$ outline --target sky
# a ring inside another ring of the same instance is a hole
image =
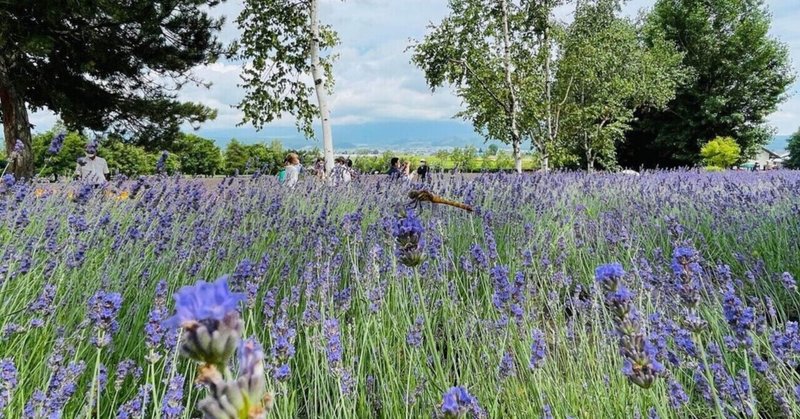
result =
[[[447,13],[447,0],[321,0],[320,19],[338,31],[342,43],[333,50],[339,57],[334,64],[335,90],[330,100],[335,148],[368,147],[374,144],[401,144],[406,142],[449,146],[482,141],[469,125],[452,117],[461,109],[461,101],[447,88],[432,93],[426,85],[422,72],[410,63],[411,53],[406,50],[412,39],[423,39],[429,23],[438,23]],[[242,63],[222,60],[196,69],[196,75],[212,84],[210,88],[187,86],[180,93],[179,99],[199,102],[219,110],[217,119],[204,124],[197,134],[216,140],[221,145],[233,137],[249,142],[280,139],[292,147],[320,144],[302,138],[296,131],[291,117],[285,117],[257,132],[251,125],[237,126],[242,121],[242,114],[235,106],[245,94],[239,78]],[[766,0],[774,19],[771,34],[788,45],[795,70],[800,62],[800,13],[800,3],[796,0]],[[800,80],[790,88],[789,97],[768,119],[778,135],[792,134],[800,124]],[[213,9],[213,15],[226,16],[227,21],[220,35],[220,40],[225,43],[233,41],[239,33],[234,22],[242,8],[242,0],[230,0]],[[37,112],[30,117],[35,131],[44,131],[52,126],[58,117],[48,112]],[[624,13],[632,17],[654,4],[655,0],[631,0],[624,7]],[[563,19],[569,19],[569,11],[563,11]]]

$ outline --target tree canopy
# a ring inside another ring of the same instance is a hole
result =
[[[789,157],[785,164],[786,168],[796,169],[800,169],[800,128],[789,139],[787,145],[787,150],[789,153]]]
[[[194,66],[216,60],[221,48],[214,34],[221,28],[222,20],[209,17],[208,8],[218,4],[220,0],[139,0],[123,2],[90,0],[61,1],[27,0],[0,2],[0,99],[7,153],[20,141],[23,147],[15,154],[12,169],[17,176],[31,176],[34,172],[27,104],[33,110],[48,109],[58,114],[69,129],[107,130],[128,140],[161,141],[175,137],[184,122],[199,123],[215,117],[216,112],[202,105],[178,101],[176,91],[186,83],[199,82],[190,71]]]
[[[333,88],[332,65],[335,55],[319,55],[339,43],[338,35],[330,26],[320,25],[318,17],[319,0],[245,0],[244,7],[237,21],[242,32],[241,39],[231,48],[231,56],[247,62],[241,75],[246,93],[239,106],[244,115],[243,123],[252,123],[257,129],[287,114],[296,117],[296,127],[308,138],[314,138],[313,122],[319,118],[323,131],[323,147],[327,171],[333,168],[333,148],[330,115],[327,103],[327,96]],[[314,93],[317,99],[315,104],[313,97]]]
[[[630,166],[670,166],[691,165],[699,162],[701,145],[718,136],[730,136],[736,140],[745,156],[750,156],[772,136],[765,119],[785,97],[786,89],[794,80],[786,46],[769,35],[770,16],[762,0],[658,0],[647,18],[646,32],[648,40],[664,38],[674,43],[684,55],[683,63],[692,73],[691,80],[679,87],[675,98],[669,102],[665,110],[640,109],[635,123],[620,151],[624,163]]]
[[[675,95],[675,88],[685,74],[680,66],[681,56],[672,44],[654,38],[650,45],[645,45],[634,22],[619,16],[619,0],[599,0],[595,2],[584,2],[577,6],[574,20],[567,30],[562,43],[557,75],[558,95],[566,98],[567,107],[564,113],[565,136],[563,140],[588,170],[594,170],[596,162],[609,170],[617,166],[616,147],[630,127],[637,106],[650,106],[660,109]]]

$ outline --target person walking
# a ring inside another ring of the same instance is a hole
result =
[[[110,180],[110,174],[108,165],[105,159],[97,155],[97,146],[94,142],[87,144],[85,150],[86,156],[79,158],[76,166],[75,173],[76,178],[87,182],[97,187],[103,185],[106,181]]]
[[[427,164],[426,160],[422,159],[421,158],[419,167],[416,170],[417,176],[417,180],[420,182],[424,182],[427,180],[428,176],[429,168]]]

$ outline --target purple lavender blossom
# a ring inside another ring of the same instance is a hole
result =
[[[668,390],[670,405],[673,409],[677,409],[683,406],[689,402],[689,398],[685,392],[684,387],[678,382],[671,378],[668,383]]]
[[[272,375],[274,379],[280,382],[284,382],[288,381],[291,376],[291,367],[287,364],[283,364],[272,370]]]
[[[127,377],[130,376],[134,377],[134,379],[138,379],[142,373],[142,369],[131,359],[125,359],[118,364],[115,374],[114,386],[117,391],[121,390],[124,383]]]
[[[695,250],[689,247],[678,247],[673,251],[672,267],[675,279],[675,288],[683,303],[687,307],[691,309],[695,307],[701,299],[699,294],[700,284],[699,277],[702,271],[698,262],[699,258]]]
[[[409,331],[406,337],[406,341],[408,345],[414,348],[418,348],[421,347],[423,339],[422,332],[422,328],[424,320],[423,316],[418,316],[415,321],[414,325]]]
[[[145,385],[142,385],[134,398],[124,403],[117,411],[117,419],[131,419],[140,417],[142,412],[146,411],[149,401],[149,396],[152,392],[152,387],[149,383]]]
[[[781,280],[785,289],[790,292],[795,292],[797,291],[797,287],[796,282],[792,275],[788,272],[783,272]]]
[[[227,276],[223,276],[214,283],[207,283],[201,280],[194,286],[186,286],[181,288],[175,296],[176,304],[176,314],[163,322],[167,328],[183,327],[185,331],[182,341],[181,353],[189,358],[212,365],[224,365],[235,350],[243,328],[237,309],[239,303],[245,298],[243,294],[230,292],[227,285]]]
[[[478,266],[483,269],[487,269],[489,266],[488,258],[479,244],[475,243],[471,247],[470,251],[473,258]]]
[[[596,281],[605,286],[610,283],[614,283],[614,286],[609,288],[615,288],[616,283],[624,277],[625,272],[622,266],[618,263],[611,263],[597,267],[595,271],[595,277]]]
[[[513,355],[510,351],[506,351],[501,359],[498,369],[498,374],[501,380],[516,375],[516,364]]]
[[[392,227],[392,234],[395,239],[397,246],[397,256],[399,261],[403,264],[410,267],[415,267],[422,263],[424,259],[422,236],[424,229],[419,219],[413,210],[408,210],[404,216],[396,219]]]
[[[183,393],[184,377],[180,374],[176,374],[170,381],[162,402],[162,417],[172,419],[178,418],[182,415],[184,406],[183,405]]]
[[[740,339],[745,339],[748,335],[750,331],[754,329],[756,321],[755,310],[751,307],[747,307],[736,294],[732,285],[728,284],[727,288],[723,296],[723,311],[726,319],[736,335]]]
[[[12,188],[16,183],[16,178],[11,174],[4,174],[2,178],[2,184],[8,189]]]
[[[529,362],[529,368],[533,369],[541,367],[543,365],[546,354],[546,342],[543,333],[538,329],[534,329],[532,332],[531,354]]]
[[[333,371],[341,367],[342,359],[342,348],[339,330],[339,324],[337,319],[329,319],[324,322],[323,330],[323,334],[326,340],[326,352],[329,366]]]
[[[18,383],[17,377],[18,373],[13,360],[9,358],[0,359],[0,415],[11,399]]]
[[[175,294],[176,306],[176,314],[163,322],[166,328],[177,328],[190,321],[213,320],[222,320],[230,313],[236,311],[239,303],[245,299],[244,293],[231,293],[227,283],[228,277],[224,276],[213,283],[207,283],[201,280],[195,286],[184,286]]]
[[[116,317],[121,307],[122,301],[122,296],[118,293],[107,293],[101,290],[94,294],[90,299],[88,303],[88,311],[87,316],[94,328],[94,332],[91,340],[94,345],[98,347],[106,347],[111,341],[112,335],[116,333],[119,327]]]
[[[49,317],[54,312],[55,308],[54,302],[56,291],[55,285],[48,283],[44,287],[42,292],[37,299],[28,306],[28,311],[36,315],[44,317]]]
[[[452,387],[444,394],[440,409],[445,418],[459,418],[464,416],[468,413],[476,414],[480,409],[477,399],[474,397],[463,387],[457,386],[459,387]]]
[[[62,148],[66,137],[66,132],[60,132],[51,139],[51,142],[48,148],[48,153],[52,155],[58,154]]]

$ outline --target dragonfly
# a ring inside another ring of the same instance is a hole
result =
[[[408,193],[408,196],[411,200],[407,207],[421,208],[422,202],[429,202],[433,204],[441,204],[450,206],[464,210],[468,212],[473,212],[473,208],[469,205],[459,202],[443,198],[434,194],[427,190],[413,190]]]

